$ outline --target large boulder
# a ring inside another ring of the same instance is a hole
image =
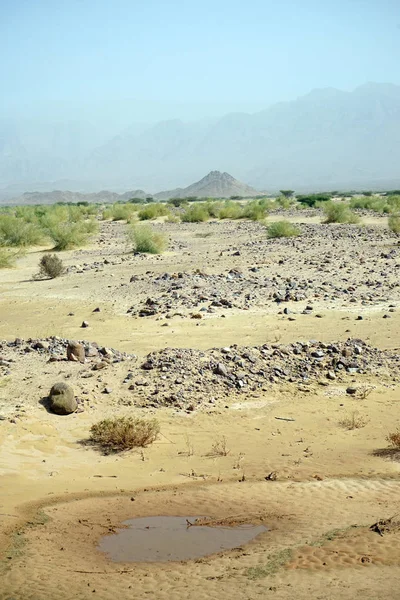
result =
[[[73,413],[77,408],[77,403],[75,399],[73,388],[69,385],[63,382],[61,382],[53,385],[50,391],[49,398],[49,407],[51,411],[59,415],[65,415]]]
[[[67,348],[67,356],[68,360],[73,361],[84,363],[85,361],[85,350],[83,345],[73,341],[69,341]]]

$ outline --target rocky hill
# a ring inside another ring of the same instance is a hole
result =
[[[185,188],[177,188],[173,190],[165,191],[158,193],[153,196],[158,200],[165,200],[172,198],[198,197],[221,198],[228,198],[232,196],[251,197],[258,195],[260,192],[249,186],[239,181],[226,172],[222,173],[219,171],[212,171],[200,180],[192,184]]]

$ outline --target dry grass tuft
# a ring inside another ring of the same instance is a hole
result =
[[[117,417],[110,419],[105,419],[93,425],[90,431],[90,441],[100,445],[102,448],[116,452],[131,449],[137,447],[146,447],[156,440],[160,431],[159,422],[155,419],[147,420],[139,418],[127,417]]]
[[[222,436],[222,437],[216,440],[215,441],[212,446],[209,456],[226,456],[230,453],[230,449],[228,449],[227,444],[227,440],[225,436]]]
[[[344,417],[340,422],[339,420],[339,425],[347,429],[348,430],[353,430],[361,428],[365,426],[366,425],[366,421],[360,416],[359,416],[357,412],[353,412],[351,415]]]
[[[386,439],[391,445],[393,447],[397,449],[400,449],[400,428],[398,428],[395,432],[389,433]]]

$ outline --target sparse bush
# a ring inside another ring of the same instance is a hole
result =
[[[242,211],[242,217],[250,219],[254,221],[262,220],[266,217],[268,210],[269,204],[267,200],[253,200],[244,205]]]
[[[133,213],[137,210],[135,205],[131,203],[125,204],[115,204],[112,208],[112,213],[111,217],[113,221],[117,221],[124,220],[129,221]]]
[[[179,216],[171,213],[166,219],[165,222],[168,223],[180,223],[181,220]]]
[[[311,194],[309,195],[301,195],[297,196],[297,201],[300,203],[310,207],[314,207],[317,203],[322,202],[326,202],[332,199],[330,194]]]
[[[35,275],[35,279],[46,278],[54,279],[64,274],[65,272],[65,268],[61,259],[55,254],[44,254],[39,263],[39,272]]]
[[[222,206],[222,202],[214,202],[208,201],[205,206],[209,216],[212,218],[219,218],[220,211]]]
[[[238,219],[243,217],[243,210],[241,205],[237,202],[231,201],[226,201],[221,207],[218,215],[220,219]]]
[[[152,203],[147,205],[138,212],[138,216],[140,220],[151,220],[161,216],[165,216],[169,214],[169,209],[166,204],[158,203]]]
[[[191,223],[202,222],[206,222],[209,218],[209,213],[206,206],[203,204],[192,205],[183,213],[182,217],[182,221]]]
[[[348,430],[353,430],[361,428],[365,426],[366,425],[366,421],[360,416],[359,416],[357,412],[353,412],[350,416],[345,417],[339,421],[339,425],[347,429]]]
[[[280,190],[280,194],[286,198],[291,198],[293,196],[294,192],[294,190]]]
[[[227,440],[225,436],[222,436],[222,437],[216,440],[215,441],[212,446],[211,451],[208,456],[226,456],[230,453],[230,449],[228,449],[227,444]]]
[[[170,204],[175,207],[178,208],[182,206],[184,206],[188,204],[188,200],[185,198],[172,198],[168,200],[168,204]]]
[[[89,234],[85,227],[81,223],[65,222],[57,222],[55,221],[48,224],[47,229],[48,234],[54,243],[54,250],[66,250],[82,246],[86,244],[89,238]]]
[[[40,228],[35,223],[25,222],[23,218],[19,218],[12,215],[0,215],[0,246],[19,247],[24,247],[38,245],[42,244],[44,240],[44,235]]]
[[[8,248],[4,248],[0,247],[0,268],[11,268],[15,266],[15,261],[23,255],[22,250],[14,251]]]
[[[280,196],[275,199],[275,204],[280,207],[284,209],[288,209],[296,204],[296,200],[292,197]]]
[[[268,238],[294,237],[301,235],[301,230],[295,225],[285,220],[281,220],[283,221],[278,221],[270,224],[267,228],[267,234]]]
[[[156,440],[160,431],[159,422],[155,419],[147,420],[139,418],[127,417],[115,417],[110,419],[105,419],[93,425],[90,430],[90,441],[101,446],[105,450],[118,452],[119,451],[128,450],[137,447],[146,447]]]
[[[400,428],[398,428],[395,432],[389,433],[386,439],[391,445],[392,446],[397,449],[400,449]]]
[[[356,214],[352,212],[347,204],[328,202],[324,207],[325,220],[324,223],[331,224],[329,223],[354,224],[359,222],[359,218]]]
[[[388,221],[388,225],[391,231],[395,233],[395,234],[399,234],[400,232],[400,215],[398,214],[394,214],[389,216]]]
[[[132,226],[128,231],[128,235],[131,241],[133,242],[135,251],[141,253],[160,254],[167,248],[167,240],[165,236],[154,231],[149,225],[142,224]]]

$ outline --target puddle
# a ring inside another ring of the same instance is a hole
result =
[[[198,517],[194,516],[184,517],[173,517],[155,516],[157,517],[137,518],[125,521],[126,529],[122,529],[116,534],[104,537],[99,544],[99,549],[107,554],[112,561],[119,562],[158,562],[187,560],[202,557],[237,547],[250,541],[268,529],[263,525],[242,525],[234,527],[220,526],[216,527],[204,526],[187,526],[187,520],[193,523]]]

